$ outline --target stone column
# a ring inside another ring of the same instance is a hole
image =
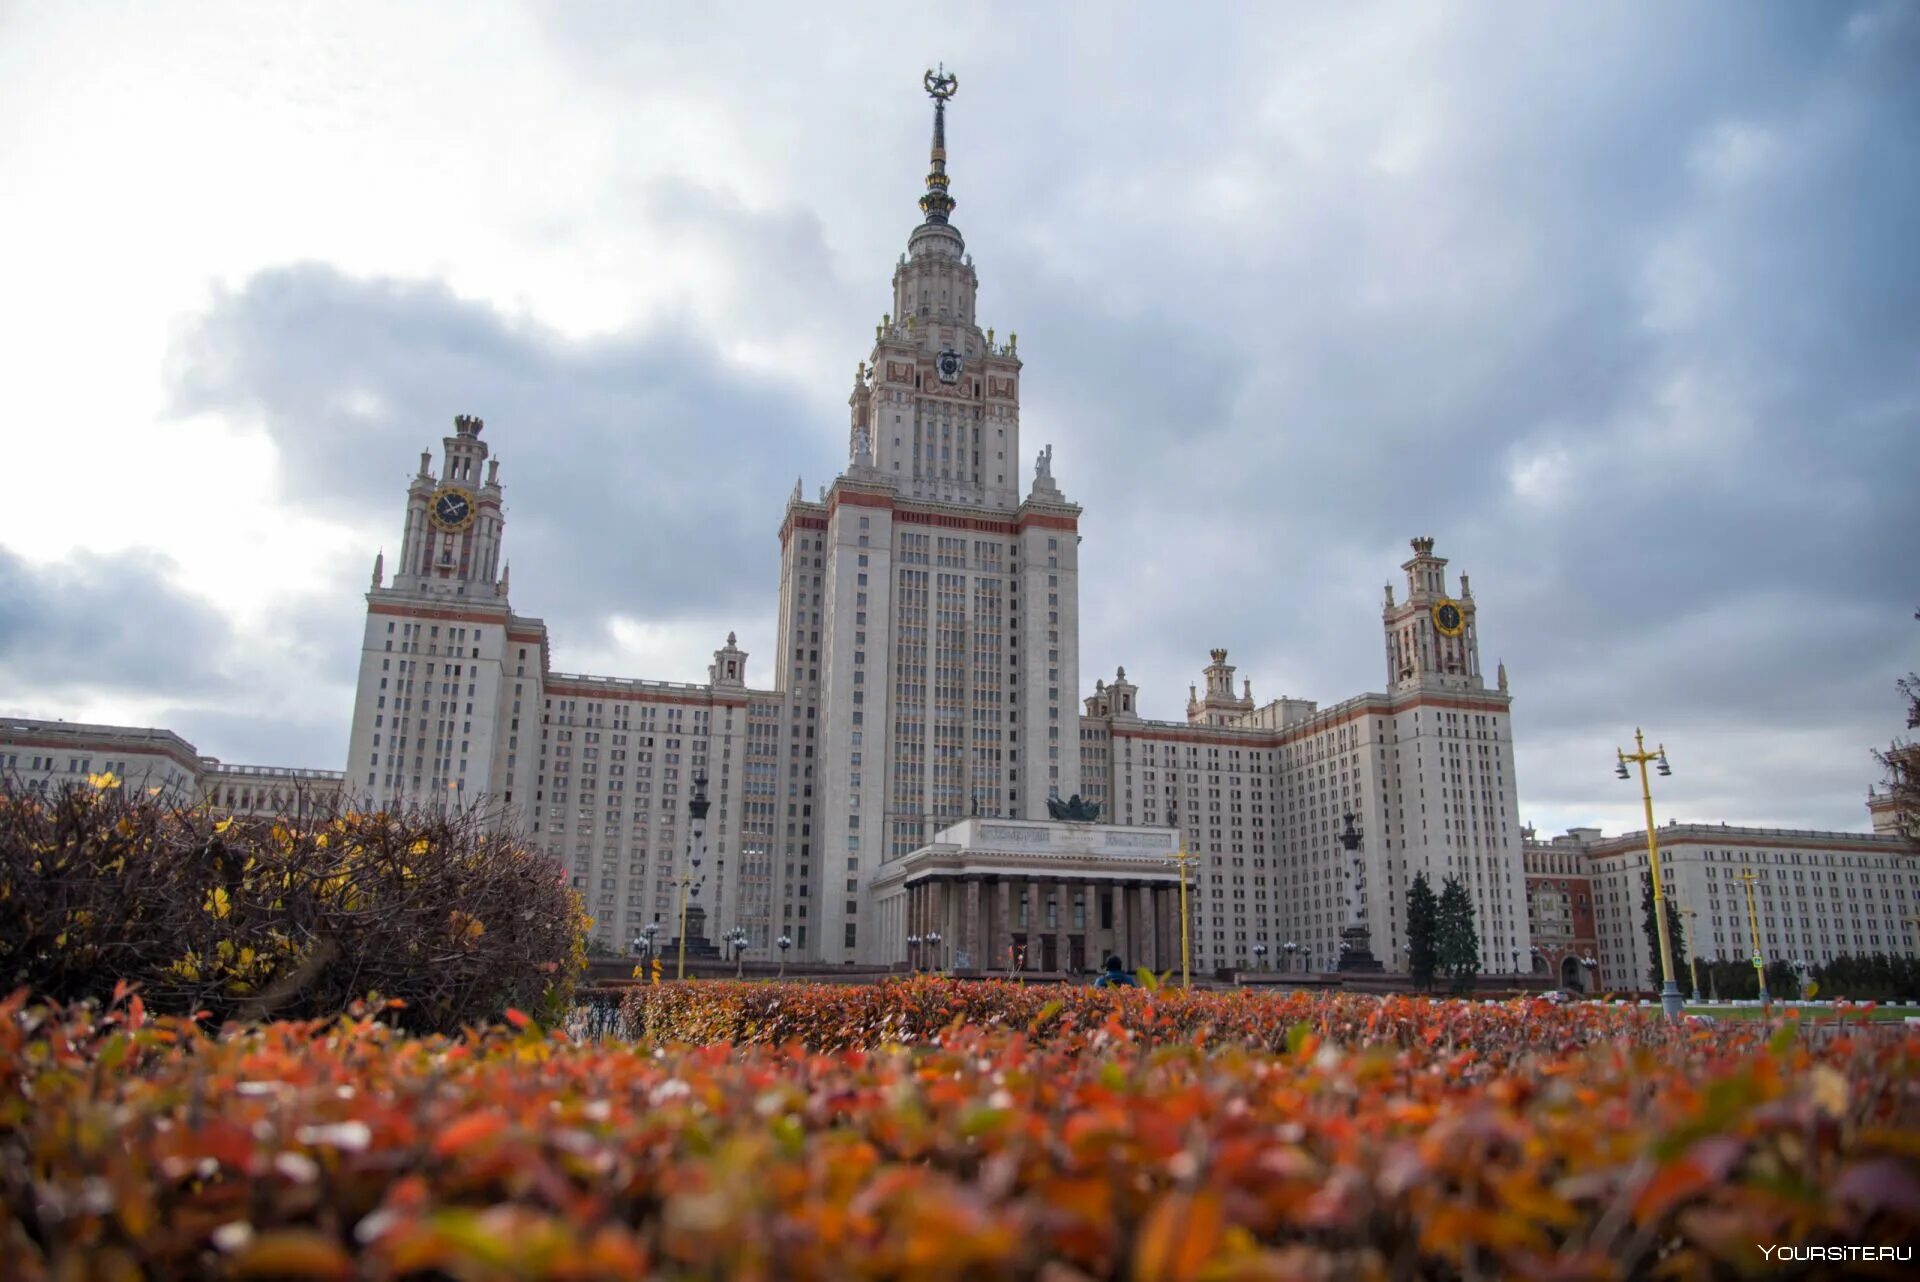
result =
[[[982,898],[980,881],[975,878],[968,878],[965,883],[965,915],[962,930],[969,968],[979,969],[982,940]]]
[[[1137,955],[1137,947],[1133,942],[1129,919],[1129,887],[1123,883],[1112,889],[1114,903],[1113,952],[1121,958],[1123,964],[1130,973],[1138,968],[1141,963]]]
[[[991,937],[992,963],[996,969],[1006,970],[1011,968],[1011,953],[1013,932],[1012,901],[1012,889],[1010,881],[1003,877],[997,883],[995,890],[995,927]]]
[[[1044,927],[1044,884],[1039,880],[1029,878],[1022,887],[1027,899],[1026,956],[1026,970],[1038,970],[1043,960],[1042,948],[1039,941]]]
[[[1057,969],[1063,973],[1069,972],[1071,963],[1070,937],[1073,932],[1072,898],[1075,887],[1071,882],[1061,881],[1056,883],[1056,892],[1059,908],[1056,949]]]
[[[942,878],[939,882],[941,907],[938,915],[940,923],[937,930],[944,937],[935,952],[936,965],[943,964],[944,960],[951,958],[960,935],[961,899],[959,882],[951,878]]]

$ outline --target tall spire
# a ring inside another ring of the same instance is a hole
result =
[[[927,177],[927,191],[919,203],[928,224],[945,224],[956,203],[948,193],[949,179],[945,169],[944,107],[957,89],[957,76],[945,73],[943,62],[938,70],[927,70],[923,78],[923,85],[936,104],[932,138],[930,171]]]

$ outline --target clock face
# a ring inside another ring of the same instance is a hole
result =
[[[443,530],[454,531],[464,529],[474,518],[474,505],[471,496],[463,490],[448,486],[437,491],[430,502],[430,515],[434,524]]]
[[[955,351],[949,349],[941,352],[936,360],[936,372],[943,383],[956,383],[963,367],[962,357]]]
[[[1436,627],[1444,636],[1455,637],[1460,636],[1464,629],[1464,617],[1458,605],[1451,600],[1442,600],[1432,607],[1432,617]]]

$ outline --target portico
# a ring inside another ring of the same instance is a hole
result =
[[[1169,860],[1177,834],[1171,829],[1070,822],[971,818],[940,831],[933,842],[887,865],[874,882],[874,899],[881,936],[896,961],[972,971],[1082,971],[1099,966],[1108,954],[1118,954],[1127,966],[1163,970],[1179,962],[1178,889]],[[924,940],[937,934],[940,943],[909,950],[908,938]]]

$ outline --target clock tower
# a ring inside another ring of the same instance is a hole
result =
[[[1389,689],[1396,692],[1418,688],[1483,690],[1473,598],[1467,576],[1461,574],[1458,598],[1449,595],[1445,571],[1447,560],[1433,555],[1434,540],[1429,536],[1412,539],[1413,557],[1402,565],[1407,577],[1407,599],[1397,602],[1392,584],[1386,587],[1383,614]]]
[[[434,475],[430,450],[421,452],[419,469],[408,487],[399,554],[389,583],[384,555],[375,558],[344,785],[349,797],[376,805],[423,802],[502,809],[532,800],[539,761],[538,737],[548,650],[543,623],[513,615],[508,601],[499,461],[489,458],[480,417],[460,415],[444,442],[440,473]]]

